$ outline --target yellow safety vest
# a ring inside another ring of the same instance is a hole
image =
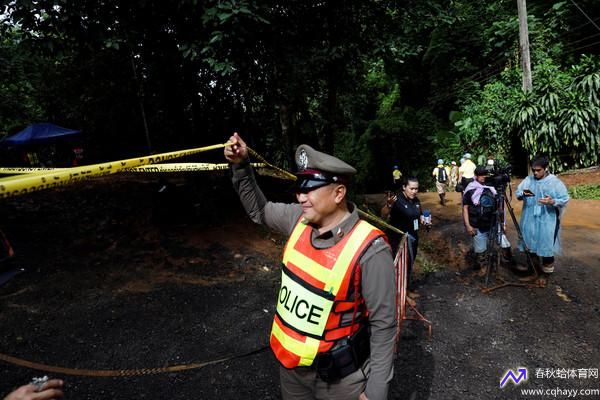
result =
[[[312,227],[299,221],[293,231],[284,249],[281,287],[278,294],[276,313],[272,327],[270,345],[277,359],[287,368],[312,365],[317,354],[329,350],[337,340],[352,335],[360,326],[360,321],[353,320],[350,324],[342,324],[342,315],[359,307],[364,308],[364,302],[359,293],[352,292],[353,279],[359,279],[354,272],[360,257],[373,240],[385,234],[366,222],[361,220],[354,227],[340,242],[327,249],[318,249],[313,246],[311,240]]]

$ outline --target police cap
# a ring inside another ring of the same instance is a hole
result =
[[[305,144],[301,144],[297,149],[295,155],[295,160],[298,168],[297,179],[294,189],[298,191],[308,191],[313,190],[331,183],[338,183],[347,185],[356,173],[356,169],[343,161],[333,156],[320,152]]]

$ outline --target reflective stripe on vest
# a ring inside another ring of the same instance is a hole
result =
[[[287,368],[312,365],[316,355],[331,348],[334,342],[326,340],[325,335],[341,325],[341,314],[333,311],[334,302],[347,301],[348,291],[351,286],[354,267],[367,246],[377,237],[383,236],[383,233],[365,221],[359,221],[351,231],[338,243],[328,249],[317,249],[312,246],[311,238],[312,230],[311,226],[299,222],[294,229],[285,247],[283,259],[282,282],[277,301],[277,309],[271,332],[271,348],[280,362]],[[342,333],[354,332],[358,327],[358,322],[354,322],[356,326],[344,327]]]

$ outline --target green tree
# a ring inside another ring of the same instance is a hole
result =
[[[36,56],[21,45],[21,33],[18,28],[5,25],[0,21],[2,32],[2,39],[0,43],[0,73],[5,79],[0,80],[0,138],[5,135],[14,133],[25,125],[43,119],[45,115],[39,94],[43,89],[44,79],[40,72],[44,66],[44,60]]]
[[[514,156],[517,129],[509,125],[508,110],[520,104],[518,77],[518,32],[515,0],[454,1],[428,0],[344,2],[340,0],[309,2],[230,0],[182,0],[175,2],[152,0],[108,0],[101,2],[41,0],[8,2],[3,8],[2,40],[11,49],[3,53],[0,68],[15,75],[0,88],[0,97],[4,102],[0,130],[10,130],[29,119],[44,118],[83,129],[91,139],[90,148],[102,159],[156,151],[220,142],[234,130],[240,130],[251,143],[279,165],[290,168],[294,145],[304,142],[369,163],[369,173],[384,177],[396,161],[406,170],[425,171],[425,164],[441,155],[455,156],[469,146]],[[581,48],[593,49],[594,26],[568,1],[532,0],[528,2],[534,66],[549,58],[561,72],[580,64]],[[562,123],[560,130],[575,138],[581,128],[564,121],[582,120],[590,127],[595,123],[580,96],[589,92],[590,82],[571,89],[570,111],[551,123]],[[597,0],[578,0],[578,4],[591,15],[600,11]],[[458,127],[447,116],[454,110],[464,111]],[[363,184],[381,188],[382,183],[365,177]],[[497,145],[507,138],[514,147]],[[30,61],[21,69],[19,59]]]
[[[522,97],[519,108],[511,119],[521,135],[523,144],[530,154],[545,153],[551,158],[553,169],[560,171],[568,167],[585,167],[598,164],[598,148],[600,141],[600,105],[598,93],[600,86],[599,60],[590,57],[584,57],[581,63],[568,70],[563,70],[548,60],[537,67],[535,76],[539,89]]]

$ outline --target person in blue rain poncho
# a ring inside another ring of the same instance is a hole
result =
[[[554,175],[548,172],[549,159],[545,156],[536,156],[531,163],[533,174],[524,179],[518,186],[516,193],[517,199],[524,201],[520,223],[522,231],[523,240],[520,244],[521,250],[529,251],[533,256],[537,256],[542,263],[539,267],[535,261],[534,266],[538,271],[537,285],[546,286],[550,275],[554,272],[555,261],[554,255],[559,254],[561,249],[560,242],[560,222],[569,198],[566,186]]]

